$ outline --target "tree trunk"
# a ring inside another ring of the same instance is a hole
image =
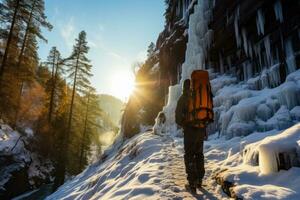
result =
[[[28,21],[27,22],[26,29],[24,37],[22,44],[21,50],[19,55],[17,67],[18,69],[20,66],[22,61],[23,55],[25,48],[27,40],[27,39],[29,32],[31,21],[33,16],[33,12],[35,8],[36,2],[38,0],[35,0],[33,3],[29,17]]]
[[[76,90],[77,75],[79,64],[79,60],[80,52],[78,52],[76,60],[75,69],[73,85],[72,94],[71,102],[70,106],[70,110],[68,120],[68,127],[66,132],[66,136],[64,140],[65,152],[67,156],[66,157],[64,160],[63,164],[64,172],[66,172],[66,165],[68,160],[68,156],[69,144],[68,144],[70,132],[71,130],[72,121],[73,109],[75,96]],[[81,44],[78,46],[81,47]]]
[[[19,111],[21,102],[21,99],[23,91],[24,82],[22,81],[20,85],[20,88],[17,99],[17,106],[18,106],[15,112],[15,115],[13,124],[13,128],[16,128],[17,127],[17,123],[19,115]]]
[[[69,133],[71,129],[71,124],[73,112],[73,108],[75,96],[76,90],[77,74],[78,70],[79,58],[79,54],[81,53],[78,53],[76,61],[75,70],[74,79],[73,83],[72,96],[71,100],[70,109],[68,121],[68,127],[67,136],[67,140],[69,139],[68,136],[69,138]]]
[[[52,119],[53,107],[54,107],[53,103],[54,101],[54,97],[56,86],[56,82],[58,71],[59,64],[58,62],[58,58],[56,64],[55,62],[55,51],[54,53],[53,63],[52,70],[52,84],[51,93],[49,109],[48,118],[49,123],[51,123]]]
[[[13,16],[12,22],[11,24],[9,33],[8,38],[6,45],[6,46],[3,58],[0,70],[0,87],[1,89],[1,84],[5,67],[6,65],[8,54],[11,42],[13,36],[14,28],[16,22],[17,14],[19,10],[20,0],[16,0],[16,4]]]
[[[84,128],[82,138],[81,148],[80,157],[79,168],[81,171],[82,167],[83,157],[84,150],[85,140],[87,128],[87,124],[89,109],[90,93],[89,91],[88,97],[85,116]]]

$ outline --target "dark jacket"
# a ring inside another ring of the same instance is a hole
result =
[[[175,120],[177,124],[183,127],[187,126],[187,123],[186,125],[185,121],[187,117],[188,111],[188,97],[189,93],[188,92],[184,92],[180,97],[177,103],[177,105],[175,113]]]

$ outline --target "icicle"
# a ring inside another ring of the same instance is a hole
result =
[[[268,87],[269,87],[269,82],[268,78],[267,69],[265,69],[261,72],[260,79],[260,85],[261,89]]]
[[[285,42],[285,49],[286,57],[286,61],[288,68],[288,73],[294,72],[297,69],[296,64],[294,53],[292,45],[292,42],[290,38]]]
[[[227,61],[228,68],[230,69],[232,65],[231,60],[229,55],[226,59]]]
[[[224,66],[223,59],[221,53],[219,53],[219,57],[220,67],[220,71],[223,75],[224,71]]]
[[[278,87],[276,86],[280,85],[281,81],[280,72],[279,66],[280,66],[277,62],[277,64],[271,67],[269,71],[269,76],[270,86],[273,87]]]
[[[261,52],[260,43],[259,43],[255,45],[254,48],[255,55],[259,58],[259,63],[261,67],[262,65]]]
[[[239,23],[238,25],[239,21],[239,6],[236,11],[234,21],[235,35],[236,43],[238,48],[242,47],[241,46],[241,39],[239,33]]]
[[[281,1],[279,0],[277,0],[274,5],[274,10],[277,21],[278,20],[282,23],[284,21],[283,17],[282,8]]]
[[[252,76],[252,67],[251,62],[247,61],[243,63],[244,80],[246,81],[247,80],[251,78]]]
[[[248,52],[251,58],[253,58],[253,49],[252,45],[250,41],[248,41],[248,47],[249,45],[248,51],[250,52]]]
[[[269,35],[265,37],[264,40],[264,46],[266,51],[267,61],[268,65],[270,65],[272,61],[272,58],[270,44],[270,40]]]
[[[243,27],[242,31],[243,43],[244,50],[246,55],[248,56],[248,48],[247,35],[246,31]]]
[[[264,29],[265,19],[261,9],[258,9],[257,14],[256,20],[257,32],[259,36],[261,34],[264,35]]]

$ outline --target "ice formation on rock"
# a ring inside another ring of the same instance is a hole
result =
[[[288,152],[292,153],[294,151],[299,147],[297,141],[300,140],[300,123],[290,128],[277,135],[268,137],[262,140],[255,143],[250,144],[245,147],[246,151],[245,150],[244,161],[246,163],[253,163],[253,158],[257,159],[255,155],[258,155],[258,161],[260,172],[263,174],[269,174],[277,172],[279,169],[279,153]],[[291,165],[295,164],[296,166],[300,162],[297,157],[296,160],[290,162],[296,162],[291,164]]]
[[[199,0],[197,4],[194,7],[194,13],[190,16],[188,33],[189,37],[188,41],[187,46],[185,61],[182,66],[182,70],[180,83],[177,85],[169,87],[168,103],[163,110],[166,115],[168,125],[169,124],[175,124],[175,110],[177,103],[177,101],[181,93],[181,86],[184,80],[189,79],[192,72],[197,69],[205,69],[205,61],[207,54],[207,50],[210,46],[211,41],[213,32],[208,28],[208,24],[211,19],[212,15],[211,9],[212,5],[212,1],[203,0]]]

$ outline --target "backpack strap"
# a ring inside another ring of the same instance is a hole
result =
[[[206,91],[207,105],[206,105],[208,108],[209,100],[209,92],[208,83],[206,86]],[[206,120],[209,119],[209,111],[207,108],[206,113]]]
[[[192,113],[193,111],[192,115],[193,113],[193,120],[196,119],[196,90],[195,89],[196,81],[194,78],[192,88],[192,94],[193,104],[193,108]]]

